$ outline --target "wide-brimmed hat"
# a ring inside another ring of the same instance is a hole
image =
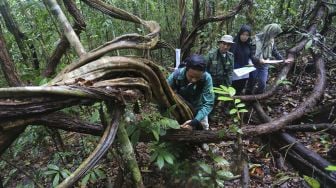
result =
[[[233,44],[234,42],[233,41],[233,37],[230,35],[225,35],[223,36],[222,36],[218,42],[223,42]]]

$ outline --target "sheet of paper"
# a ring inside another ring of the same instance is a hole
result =
[[[180,63],[180,57],[181,49],[175,49],[176,55],[176,61],[175,66],[176,64],[175,69],[175,70],[179,67]]]
[[[274,64],[281,63],[284,61],[282,60],[265,60],[265,64]]]
[[[249,73],[257,69],[254,67],[248,66],[250,67],[244,67],[236,69],[233,70],[233,75],[232,80],[237,80],[244,79],[249,77]]]

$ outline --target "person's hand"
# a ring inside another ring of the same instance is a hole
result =
[[[285,59],[284,62],[285,63],[291,63],[295,60],[292,58],[287,58],[289,59]]]
[[[188,120],[182,124],[181,127],[183,129],[192,130],[192,127],[188,124],[192,121],[190,120]]]
[[[192,127],[188,124],[184,125],[182,125],[181,128],[184,129],[188,130],[192,130]]]
[[[260,58],[259,61],[260,64],[264,64],[265,62],[266,61],[262,58]]]

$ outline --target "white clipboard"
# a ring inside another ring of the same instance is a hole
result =
[[[239,69],[234,69],[233,72],[232,80],[235,81],[233,80],[238,80],[242,79],[249,78],[249,73],[255,70],[256,70],[256,68],[252,66],[246,66],[248,67],[237,68]]]

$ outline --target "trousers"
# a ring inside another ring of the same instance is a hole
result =
[[[267,65],[263,65],[259,67],[256,67],[256,70],[250,73],[248,82],[246,94],[253,94],[251,93],[259,94],[264,93],[266,90],[267,83],[268,77],[268,72],[269,66]],[[256,84],[257,86],[257,87],[254,93],[253,91]]]

